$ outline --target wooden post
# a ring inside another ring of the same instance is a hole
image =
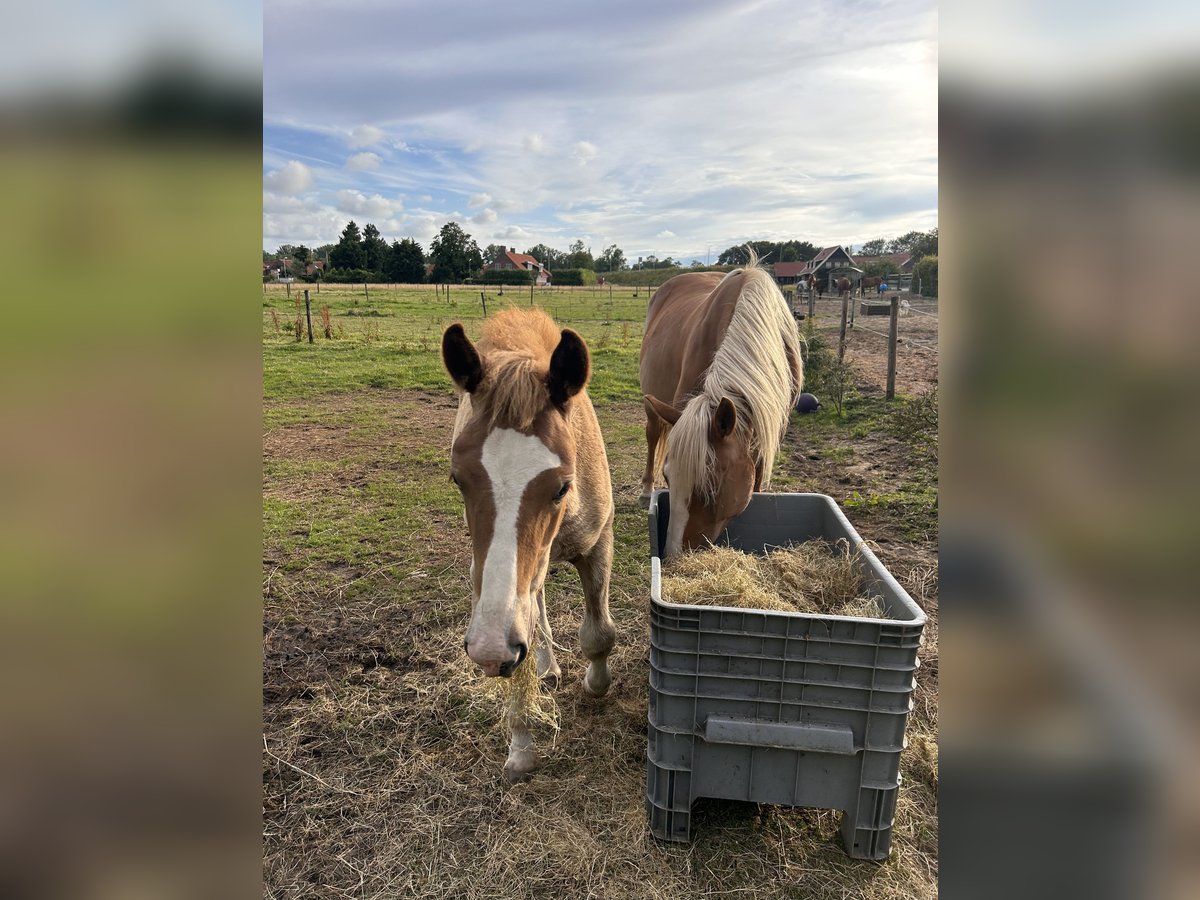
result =
[[[530,282],[530,306],[532,307],[534,304],[534,282]]]
[[[369,301],[369,293],[367,283],[368,282],[364,281],[364,294],[365,298]]]
[[[886,399],[890,400],[894,398],[895,392],[895,379],[897,344],[897,335],[898,307],[899,299],[898,295],[892,295],[890,302],[890,310],[887,369]]]
[[[483,311],[483,315],[486,319],[487,314],[486,303],[486,299],[485,295],[483,291],[481,291],[480,294]]]
[[[842,295],[842,304],[838,351],[838,359],[840,363],[844,358],[845,343],[849,297],[847,292]]]
[[[811,321],[815,321],[815,304],[816,292],[815,285],[810,285],[808,295],[808,319]]]
[[[854,328],[855,313],[857,304],[852,296],[850,300],[850,305],[849,328]],[[865,291],[862,296],[865,300]]]
[[[287,297],[290,298],[290,282],[285,282],[285,286],[287,293]]]
[[[313,335],[311,319],[310,302],[309,291],[307,288],[304,292],[305,311],[307,324],[308,343],[313,344]]]

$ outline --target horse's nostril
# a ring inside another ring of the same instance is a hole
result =
[[[519,666],[525,659],[529,650],[525,643],[521,643],[517,645],[518,658],[512,667]]]
[[[499,671],[500,676],[508,678],[511,675],[517,664],[516,662],[511,661],[500,664]]]

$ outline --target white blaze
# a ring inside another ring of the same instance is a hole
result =
[[[687,501],[683,498],[671,495],[670,516],[668,522],[668,529],[664,559],[675,555],[681,552],[683,536],[690,514]]]
[[[545,471],[561,466],[563,461],[538,438],[510,429],[496,429],[489,434],[482,447],[481,462],[490,480],[495,512],[495,519],[491,541],[484,558],[479,599],[468,634],[468,641],[490,637],[507,640],[511,609],[510,602],[521,586],[517,586],[517,521],[524,492],[531,481]]]

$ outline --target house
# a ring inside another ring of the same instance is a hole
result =
[[[314,260],[307,264],[304,273],[306,277],[310,277],[319,272],[323,278],[324,274],[325,264],[323,260]]]
[[[263,261],[263,278],[277,278],[284,270],[283,263],[277,260]]]
[[[795,262],[779,262],[774,264],[773,270],[776,281],[781,287],[794,286],[801,272],[805,270],[807,263],[803,261],[797,261]]]
[[[824,248],[795,275],[796,279],[805,278],[810,275],[815,275],[825,290],[830,290],[833,276],[846,276],[856,285],[861,277],[862,271],[854,257],[841,244]]]
[[[535,283],[539,286],[544,286],[550,283],[552,277],[550,271],[533,256],[526,254],[518,254],[514,248],[509,248],[484,267],[483,271],[527,270],[535,272]]]
[[[869,265],[882,262],[888,264],[888,273],[911,274],[914,265],[917,261],[910,252],[897,253],[865,256],[861,255],[855,258],[859,266],[864,269]]]

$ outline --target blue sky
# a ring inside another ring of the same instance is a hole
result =
[[[852,243],[937,226],[937,11],[930,0],[883,2],[679,2],[527,3],[270,0],[264,6],[264,247],[333,242],[348,219],[375,223],[389,240],[411,235],[425,246],[447,220],[460,222],[482,247],[497,242],[522,250],[539,242],[563,249],[579,238],[597,254],[614,242],[632,259],[652,253],[691,261],[749,239],[807,239],[819,244]]]

